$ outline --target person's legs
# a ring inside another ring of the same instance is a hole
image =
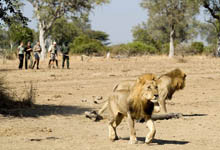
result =
[[[23,65],[24,54],[23,56],[23,54],[19,54],[19,69],[22,69]]]
[[[37,61],[37,69],[39,69],[39,59],[35,60]]]
[[[56,67],[58,68],[58,61],[59,60],[55,59],[56,63]]]
[[[32,67],[33,70],[35,66],[35,63],[36,65],[38,58],[39,60],[39,55],[36,53],[34,53],[34,63]]]
[[[63,55],[62,62],[62,68],[64,68],[65,62],[65,55]]]
[[[69,56],[66,56],[67,64],[67,69],[69,69]]]
[[[36,63],[36,59],[33,64],[32,69],[34,69]]]
[[[33,59],[31,54],[29,58],[30,62],[29,68],[32,68],[33,64]]]
[[[50,59],[48,64],[48,68],[51,68],[51,61],[53,60]]]
[[[29,54],[25,54],[25,69],[28,69],[28,58]]]

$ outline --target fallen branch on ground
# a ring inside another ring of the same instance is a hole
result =
[[[167,114],[155,114],[157,115],[153,114],[152,117],[152,119],[155,120],[162,120],[177,119],[183,117],[184,115],[180,113],[171,113]],[[96,113],[98,112],[94,111],[90,111],[92,112],[86,111],[85,113],[85,117],[90,119],[94,121],[99,121],[104,119],[103,117]],[[143,120],[139,122],[144,122],[144,120]]]
[[[153,114],[152,117],[153,120],[163,120],[174,119],[172,118],[177,119],[183,117],[183,114],[179,113],[170,113],[168,114],[156,114],[158,115]]]
[[[85,113],[85,117],[90,119],[94,121],[98,121],[103,120],[103,117],[96,113],[98,112],[94,111],[90,111],[92,112],[86,111]]]

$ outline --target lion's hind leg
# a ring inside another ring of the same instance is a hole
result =
[[[118,113],[116,116],[111,118],[109,122],[109,139],[112,141],[118,140],[118,137],[116,129],[117,127],[121,122],[124,117],[121,113]]]
[[[150,131],[147,135],[145,141],[145,143],[149,144],[153,139],[156,133],[156,131],[154,123],[152,119],[148,119],[146,123],[146,124]]]

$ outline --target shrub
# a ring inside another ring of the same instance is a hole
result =
[[[203,42],[194,42],[191,44],[191,48],[193,52],[197,54],[197,53],[201,54],[204,50],[204,46]]]
[[[128,43],[127,46],[129,53],[129,55],[144,54],[155,54],[157,52],[156,48],[150,45],[145,44],[141,42],[135,42],[131,43]]]
[[[165,43],[167,44],[163,44],[162,47],[161,51],[159,52],[162,54],[169,54],[169,51],[170,43]]]
[[[9,60],[14,60],[16,57],[16,50],[5,49],[3,52],[3,57]]]
[[[71,53],[82,54],[88,54],[86,55],[97,54],[102,55],[104,51],[105,52],[106,51],[106,47],[99,41],[94,39],[89,38],[87,35],[82,35],[76,38],[75,39],[70,45],[70,49]]]
[[[110,50],[112,54],[119,55],[127,55],[128,53],[125,47],[125,44],[121,44],[117,45],[114,45],[109,47]]]
[[[148,54],[154,54],[158,52],[156,48],[150,45],[145,44],[141,42],[131,42],[133,43],[124,44],[113,46],[111,48],[111,52],[115,54],[126,55],[130,56],[132,55],[136,55],[141,54],[139,55]]]
[[[209,55],[214,55],[215,57],[216,53],[217,47],[216,45],[208,45],[210,46],[205,46],[204,49],[203,53],[206,53],[204,54],[208,55],[211,54]]]
[[[25,96],[22,98],[18,98],[15,93],[9,90],[5,85],[5,81],[3,77],[0,77],[0,110],[3,109],[0,112],[0,114],[3,110],[4,113],[7,113],[7,110],[12,109],[23,108],[32,107],[34,105],[35,99],[35,91],[34,91],[32,83],[30,83],[30,88],[29,86],[27,90],[25,90]]]

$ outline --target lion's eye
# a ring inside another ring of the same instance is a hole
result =
[[[154,87],[157,89],[158,89],[158,86]]]
[[[146,87],[149,89],[151,89],[151,86]]]

